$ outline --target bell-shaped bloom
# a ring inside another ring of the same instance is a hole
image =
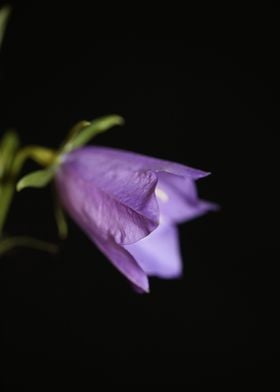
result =
[[[149,292],[148,276],[154,276],[162,278],[176,278],[181,276],[183,267],[181,256],[177,224],[195,218],[214,208],[213,204],[199,199],[197,194],[195,181],[209,174],[180,164],[115,149],[100,147],[84,147],[66,154],[63,158],[60,166],[57,171],[55,179],[57,190],[63,206],[69,214],[113,264],[135,287],[140,292]]]

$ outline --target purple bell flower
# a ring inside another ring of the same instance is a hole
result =
[[[183,266],[181,258],[178,231],[176,225],[199,216],[215,208],[214,204],[199,199],[196,190],[195,181],[209,174],[183,165],[116,149],[100,147],[83,147],[64,155],[55,177],[56,186],[62,204],[69,214],[113,264],[135,287],[139,292],[149,292],[149,284],[148,277],[153,276],[170,279],[180,277],[182,273]]]

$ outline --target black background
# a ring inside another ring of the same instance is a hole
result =
[[[97,39],[92,27],[94,20],[89,9],[68,5],[54,10],[47,1],[21,3],[15,7],[1,55],[1,132],[8,127],[16,127],[24,144],[33,143],[57,147],[76,121],[110,113],[122,114],[126,120],[126,127],[113,130],[95,140],[96,144],[112,146],[179,162],[212,172],[211,176],[199,182],[200,196],[221,204],[221,210],[180,226],[181,245],[184,262],[184,279],[177,281],[151,280],[151,294],[142,296],[135,294],[125,280],[75,225],[71,222],[69,239],[63,244],[58,257],[26,250],[15,251],[0,260],[1,316],[1,355],[4,362],[0,373],[4,384],[29,384],[35,381],[41,385],[49,381],[86,383],[90,386],[111,383],[153,384],[166,383],[198,383],[230,380],[248,383],[272,380],[277,373],[278,329],[278,248],[279,219],[276,190],[279,174],[277,134],[279,130],[279,65],[277,47],[268,42],[224,44],[215,41],[209,46],[179,40],[105,40]],[[27,190],[17,196],[6,229],[11,234],[32,234],[42,239],[57,240],[49,190]],[[25,171],[37,168],[29,163]]]

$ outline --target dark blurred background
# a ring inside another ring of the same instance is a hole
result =
[[[59,256],[54,257],[34,251],[16,250],[0,260],[1,320],[1,354],[4,364],[0,371],[2,384],[28,384],[36,381],[43,384],[51,380],[61,383],[116,384],[120,383],[143,384],[177,383],[196,384],[228,380],[248,383],[273,380],[278,368],[278,314],[279,212],[277,195],[279,144],[275,142],[279,129],[279,67],[278,52],[272,42],[239,42],[234,45],[214,41],[208,46],[201,46],[187,40],[98,40],[92,28],[95,20],[89,8],[70,5],[55,8],[45,1],[35,2],[16,3],[7,32],[0,60],[0,132],[12,126],[17,129],[24,144],[33,143],[54,147],[59,145],[72,125],[77,121],[111,113],[121,114],[126,120],[125,127],[112,130],[94,140],[96,144],[116,147],[179,162],[212,172],[211,176],[199,182],[200,196],[221,204],[221,210],[180,226],[181,245],[184,262],[184,279],[177,281],[151,280],[151,294],[142,296],[135,294],[125,280],[75,225],[71,222],[69,239],[62,245]],[[32,234],[39,238],[56,241],[50,190],[27,190],[16,197],[6,229],[11,234]],[[37,167],[29,163],[25,168],[26,172]]]

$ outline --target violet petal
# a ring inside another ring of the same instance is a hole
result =
[[[178,232],[176,226],[167,224],[162,222],[158,228],[145,238],[134,244],[126,245],[125,248],[136,260],[145,272],[150,276],[156,276],[162,278],[179,278],[182,274],[182,264]]]
[[[74,151],[70,154],[72,159],[78,159],[81,163],[83,162],[88,168],[93,170],[93,176],[102,171],[110,171],[112,167],[117,171],[118,170],[126,168],[130,168],[135,171],[145,171],[147,170],[155,172],[165,172],[178,175],[179,176],[191,178],[195,180],[208,176],[210,173],[167,160],[163,160],[151,157],[136,153],[112,148],[96,146],[88,146]]]
[[[162,172],[158,174],[158,184],[156,190],[156,194],[158,199],[161,215],[163,215],[171,221],[175,223],[181,223],[195,218],[209,211],[217,209],[216,205],[200,199],[197,194],[196,184],[191,178],[185,178],[167,173]]]
[[[141,292],[149,292],[147,275],[165,278],[179,278],[182,274],[182,262],[177,228],[176,224],[196,217],[216,207],[212,204],[199,199],[195,184],[196,180],[209,174],[180,164],[115,149],[100,147],[86,147],[74,151],[64,156],[56,175],[56,184],[63,206],[103,253],[109,258],[114,266]]]
[[[159,220],[159,209],[157,200],[155,194],[155,188],[157,184],[157,177],[152,171],[140,172],[134,171],[124,168],[117,170],[112,166],[101,167],[94,169],[91,165],[87,166],[83,160],[76,159],[70,154],[71,158],[61,165],[57,173],[56,178],[56,182],[61,199],[63,204],[71,215],[75,215],[78,225],[84,221],[92,226],[92,230],[105,239],[113,237],[116,243],[123,244],[133,243],[146,236],[157,227]]]
[[[100,250],[104,253],[116,268],[136,287],[138,292],[149,293],[149,283],[147,275],[140,266],[138,262],[136,262],[134,258],[125,248],[120,245],[116,244],[113,240],[109,240],[105,241],[101,239],[96,236],[95,235],[92,239]]]

